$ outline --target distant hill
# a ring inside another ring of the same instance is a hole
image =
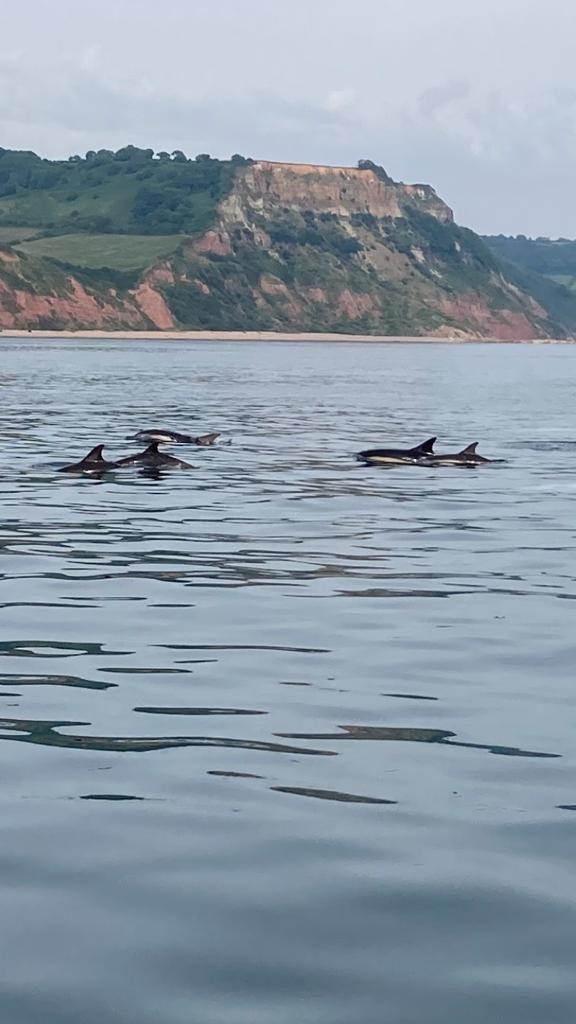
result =
[[[347,333],[491,337],[515,339],[576,334],[576,294],[530,268],[511,263],[509,255],[453,221],[452,212],[429,185],[395,183],[382,168],[366,159],[353,168],[252,161],[238,155],[224,162],[202,154],[192,161],[179,151],[169,155],[127,146],[115,153],[103,150],[64,161],[44,160],[34,154],[0,149],[0,327],[97,328],[323,331]]]
[[[567,239],[529,238],[522,235],[514,237],[498,235],[496,236],[485,236],[484,240],[493,253],[499,258],[517,265],[526,270],[548,277],[573,289],[576,288],[576,241]]]

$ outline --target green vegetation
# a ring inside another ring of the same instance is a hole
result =
[[[415,206],[406,204],[403,218],[386,220],[386,235],[398,251],[410,254],[414,248],[421,249],[430,261],[441,261],[448,272],[472,279],[498,269],[498,263],[496,259],[480,238],[471,231],[448,221],[440,221],[435,217],[419,210]]]
[[[511,237],[498,235],[485,237],[484,241],[496,256],[530,271],[552,277],[566,277],[570,279],[576,276],[576,242],[565,239],[553,240],[545,238],[532,239],[522,235]]]
[[[42,233],[124,233],[161,235],[203,232],[212,221],[217,203],[231,190],[237,168],[249,161],[237,154],[225,162],[202,153],[192,161],[179,151],[155,154],[153,150],[127,146],[115,152],[103,150],[59,161],[45,160],[30,152],[19,152],[0,149],[0,226],[13,232],[15,227],[33,228]]]
[[[502,273],[517,287],[531,296],[549,315],[553,322],[570,335],[574,335],[576,331],[576,293],[562,284],[558,283],[551,278],[525,269],[515,264],[502,262],[500,265]]]
[[[387,184],[394,184],[394,179],[390,177],[383,167],[375,163],[369,159],[359,159],[357,165],[359,169],[368,170],[372,170],[381,180]]]
[[[71,288],[67,274],[57,264],[30,256],[22,255],[21,259],[16,263],[0,261],[0,280],[4,286],[15,291],[25,292],[31,294],[37,293],[57,297],[63,297],[70,294]],[[2,301],[4,306],[8,300],[3,294]]]
[[[553,240],[544,238],[530,239],[522,235],[516,237],[498,236],[487,236],[483,240],[500,262],[501,269],[515,285],[531,294],[548,313],[554,321],[570,333],[576,332],[576,242],[565,239]]]
[[[300,212],[286,209],[273,220],[262,221],[262,226],[276,246],[307,246],[325,253],[331,253],[338,256],[351,255],[360,251],[362,247],[357,239],[343,230],[335,216],[331,214],[317,214],[311,210]]]
[[[99,235],[81,234],[69,234],[55,237],[46,237],[20,243],[16,247],[19,251],[40,257],[46,257],[74,267],[95,268],[109,268],[122,271],[144,269],[176,251],[183,241],[183,236],[179,235],[160,236],[103,234]]]

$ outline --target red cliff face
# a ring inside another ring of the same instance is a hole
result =
[[[493,310],[478,296],[472,293],[449,299],[442,300],[442,311],[451,322],[466,323],[469,336],[480,338],[495,338],[505,341],[513,341],[532,340],[542,336],[542,326],[537,326],[524,312],[509,310]],[[444,336],[447,330],[443,330]]]
[[[31,263],[13,251],[0,251],[0,328],[5,329],[105,329],[116,330],[124,328],[139,330],[173,328],[174,320],[158,286],[173,279],[168,266],[160,266],[146,275],[135,290],[119,295],[114,288],[91,289],[71,275],[51,266],[48,280],[38,271],[37,263]]]

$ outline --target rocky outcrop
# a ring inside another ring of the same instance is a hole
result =
[[[349,218],[355,214],[367,214],[376,218],[401,217],[406,203],[420,205],[440,220],[449,221],[453,219],[452,211],[439,198],[431,187],[426,185],[408,185],[382,180],[374,170],[349,167],[334,167],[303,164],[293,164],[258,161],[238,172],[233,191],[220,207],[223,220],[247,221],[246,211],[261,212],[272,206],[277,209],[288,208],[295,211],[313,210],[317,213],[329,213],[341,218]]]

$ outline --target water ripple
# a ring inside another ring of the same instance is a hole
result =
[[[576,593],[574,390],[576,346],[322,345],[12,340],[3,333],[0,422],[0,640],[2,712],[0,723],[1,905],[6,932],[0,1016],[11,1024],[51,1021],[252,1024],[266,1021],[450,1023],[572,1024],[576,994],[573,966],[574,890],[573,603]],[[133,470],[84,481],[56,473],[103,439],[112,458],[134,450],[127,437],[155,423],[185,429],[232,436],[234,445],[204,452],[174,451],[193,462],[195,472],[145,477]],[[436,432],[439,452],[478,439],[487,455],[508,461],[470,473],[450,467],[365,469],[353,459],[359,448],[421,440]]]

